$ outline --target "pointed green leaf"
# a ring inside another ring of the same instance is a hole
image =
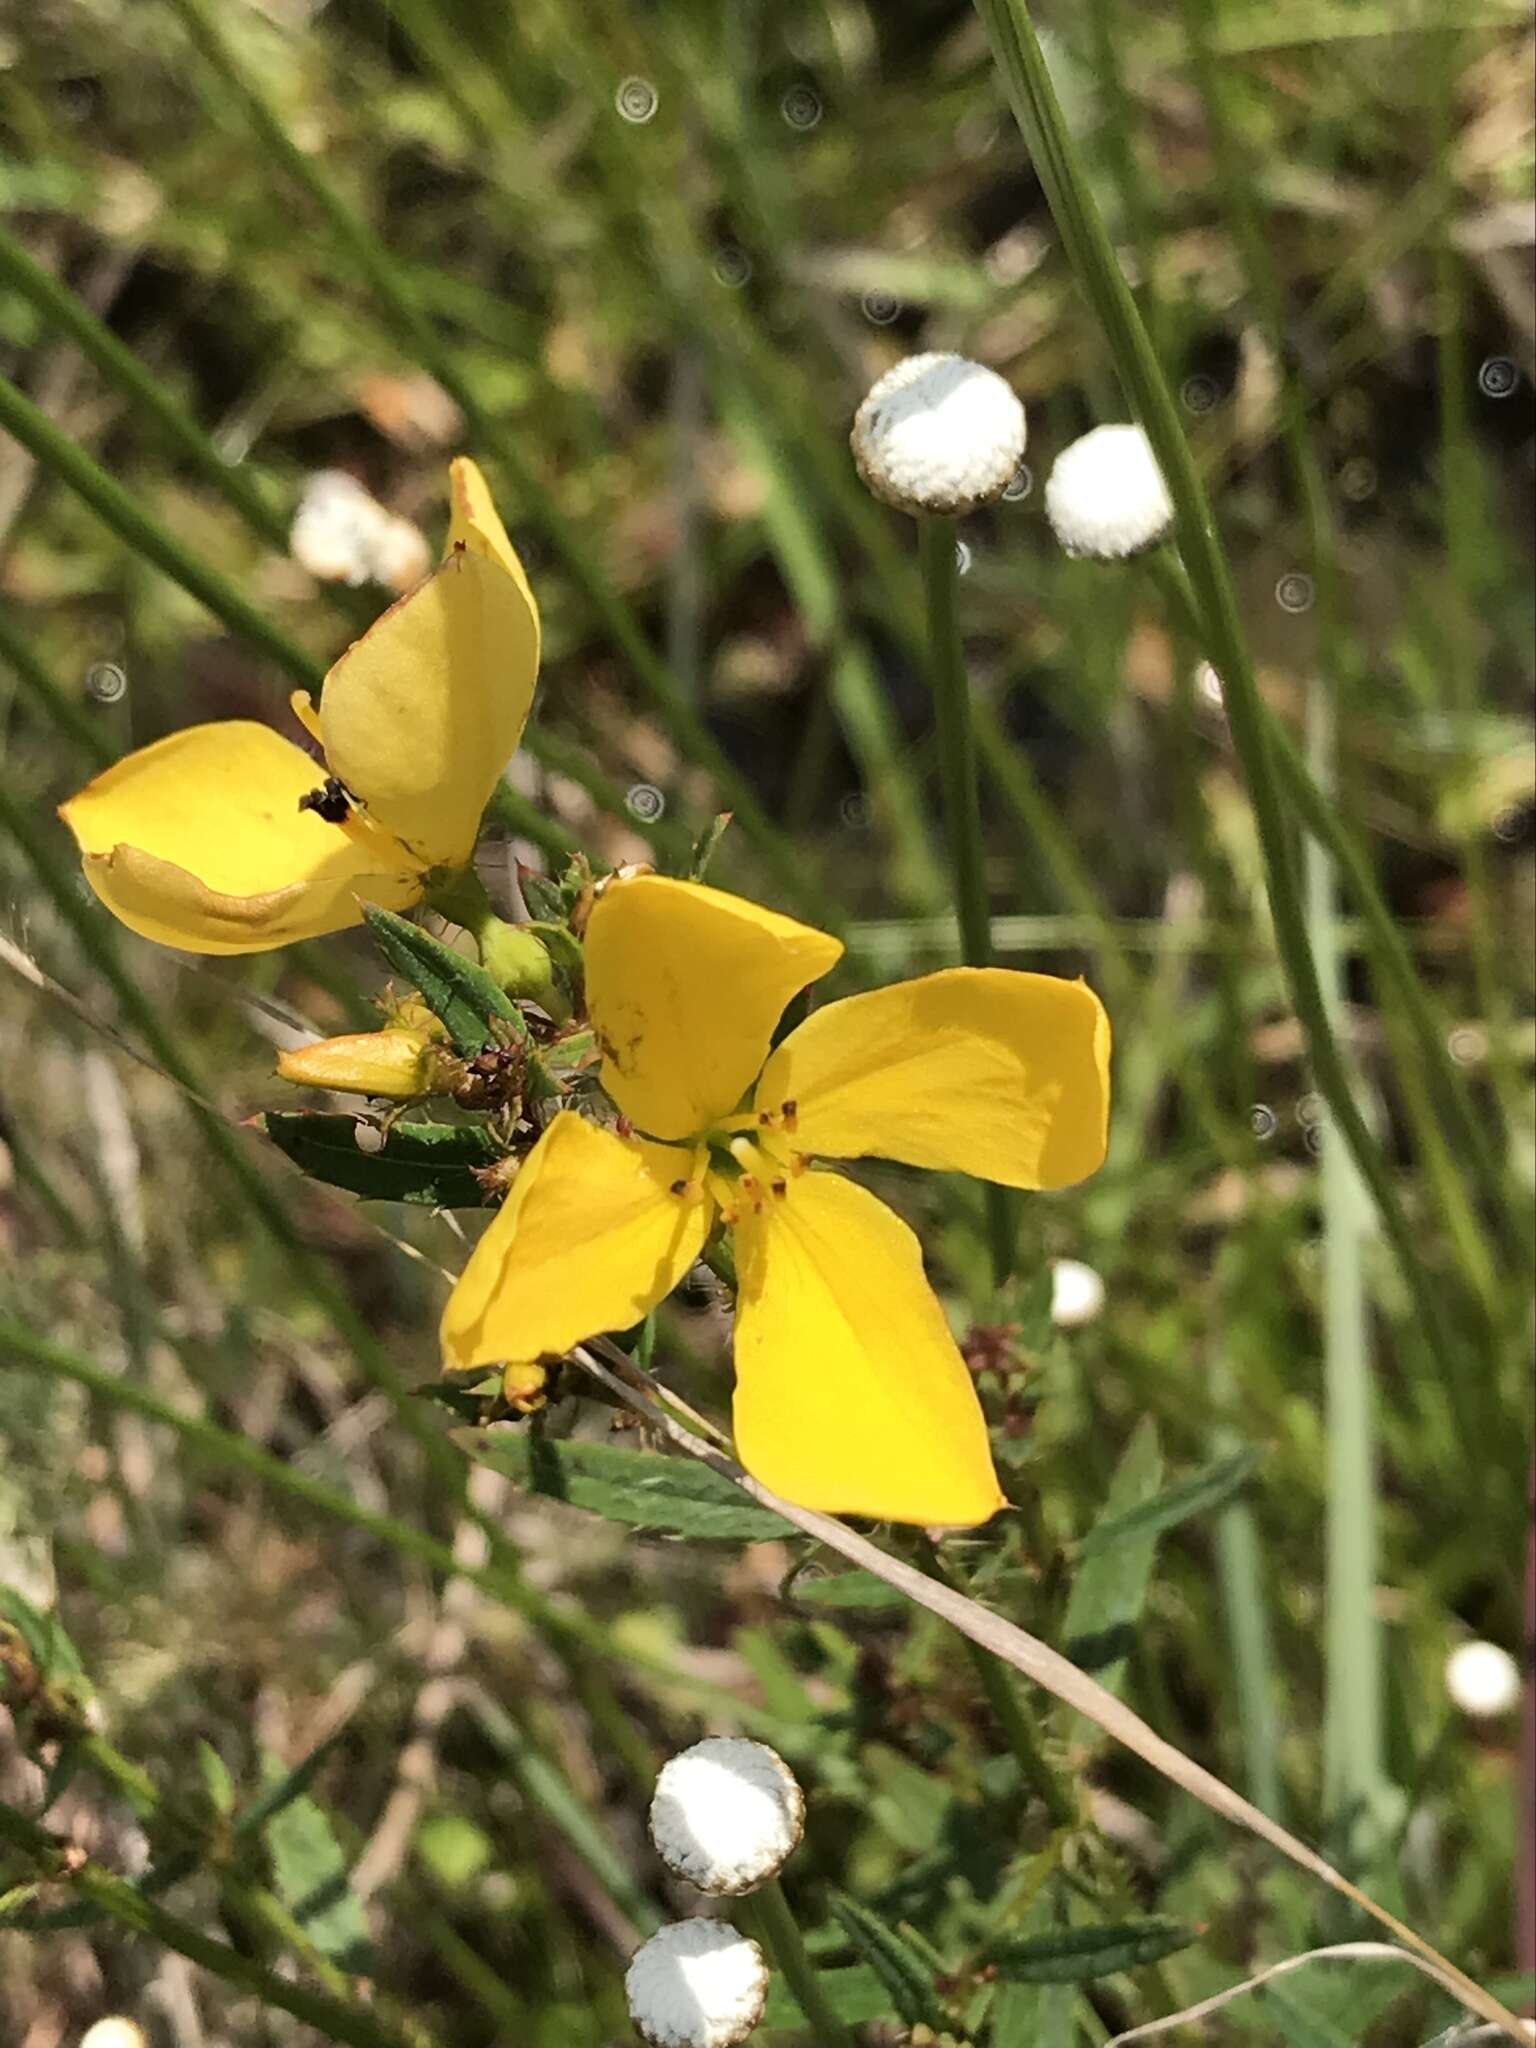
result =
[[[458,1052],[472,1056],[497,1038],[498,1023],[503,1035],[526,1036],[526,1025],[513,1002],[484,969],[429,936],[422,928],[378,906],[366,906],[364,916],[390,966],[407,979],[446,1028]]]
[[[883,1982],[898,2016],[909,2024],[926,2024],[942,2032],[949,2020],[938,1997],[928,1964],[906,1939],[870,1909],[842,1893],[832,1893],[828,1903],[854,1948]]]
[[[1078,1557],[1083,1560],[1128,1539],[1154,1538],[1189,1519],[1226,1505],[1241,1490],[1259,1462],[1259,1453],[1254,1448],[1246,1448],[1205,1465],[1189,1477],[1123,1513],[1101,1518],[1078,1545]]]
[[[268,1112],[261,1121],[266,1134],[308,1176],[370,1199],[391,1200],[444,1208],[483,1208],[486,1196],[473,1171],[493,1164],[502,1156],[496,1145],[480,1126],[398,1122],[390,1127],[381,1150],[366,1154],[356,1145],[357,1119],[345,1113]]]
[[[363,1909],[349,1886],[346,1861],[327,1815],[313,1799],[303,1795],[286,1800],[271,1816],[262,1832],[271,1861],[273,1890],[319,1952],[353,1975],[372,1970],[372,1957]],[[285,1775],[275,1762],[268,1762],[268,1781],[281,1781]]]
[[[1118,1690],[1123,1680],[1124,1660],[1134,1638],[1151,1577],[1157,1536],[1156,1529],[1129,1536],[1083,1561],[1074,1580],[1065,1617],[1066,1654],[1076,1663],[1097,1675],[1110,1690]],[[1101,1521],[1113,1521],[1145,1506],[1157,1496],[1162,1485],[1163,1465],[1155,1424],[1148,1417],[1136,1429],[1111,1481]]]
[[[1071,1984],[1030,1984],[1003,1982],[998,1985],[990,2022],[989,2048],[1075,2048],[1077,2037],[1073,2016],[1078,1994]]]
[[[756,1540],[794,1535],[791,1526],[744,1494],[729,1478],[697,1460],[597,1442],[561,1441],[532,1433],[494,1432],[459,1436],[472,1456],[495,1467],[520,1485],[637,1528],[697,1538]]]
[[[1037,1935],[998,1937],[983,1950],[981,1960],[996,1967],[1000,1976],[1016,1983],[1051,1984],[1080,1983],[1154,1962],[1190,1944],[1195,1936],[1189,1927],[1163,1916],[1100,1926],[1059,1927]]]
[[[832,2014],[843,2023],[856,2025],[866,2021],[889,2017],[892,2010],[892,1997],[880,1975],[867,1964],[860,1964],[816,1972],[818,1986]],[[761,2024],[765,2028],[804,2029],[808,2024],[789,1988],[777,1974],[772,1980]]]

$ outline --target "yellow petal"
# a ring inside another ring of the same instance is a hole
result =
[[[122,759],[59,809],[83,850],[85,876],[101,899],[130,928],[161,943],[216,954],[263,950],[360,922],[359,899],[399,910],[420,898],[421,874],[397,846],[353,826],[332,824],[299,807],[299,798],[322,785],[325,771],[303,751],[266,726],[244,720],[186,728]]]
[[[450,1087],[452,1068],[425,1033],[393,1028],[387,1030],[340,1035],[278,1052],[276,1074],[293,1084],[407,1102]]]
[[[636,1146],[570,1112],[558,1114],[521,1167],[505,1202],[471,1256],[443,1313],[441,1339],[445,1366],[457,1368],[564,1353],[589,1336],[635,1324],[677,1285],[701,1251],[711,1213],[706,1199],[676,1196],[651,1167],[686,1177],[689,1155]]]
[[[692,883],[647,875],[614,880],[604,889],[591,913],[585,939],[586,985],[591,1017],[604,1052],[602,1081],[620,1107],[643,1131],[665,1140],[692,1135],[733,1110],[763,1063],[774,1026],[790,998],[836,963],[843,949],[838,940],[731,895]]]
[[[482,811],[500,774],[516,749],[531,705],[538,661],[538,628],[521,583],[492,554],[458,546],[439,569],[388,610],[332,665],[317,714],[328,766],[365,805],[372,820],[405,843],[424,866],[463,866],[473,851]]]
[[[1082,982],[1000,969],[955,968],[843,1000],[817,1010],[774,1050],[755,1093],[759,1110],[778,1111],[786,1101],[795,1104],[795,1143],[809,1154],[838,1157],[875,1155],[929,1168],[955,1170],[1023,1189],[1069,1186],[1094,1172],[1104,1159],[1109,1098],[1110,1025],[1099,999]]]
[[[451,517],[446,554],[451,554],[459,542],[497,562],[517,583],[532,623],[534,668],[538,662],[540,623],[537,605],[525,571],[500,518],[478,465],[469,457],[457,457],[450,465]]]
[[[734,1430],[738,1454],[753,1476],[791,1501],[820,1510],[930,1525],[975,1525],[1003,1506],[976,1389],[924,1274],[918,1239],[897,1216],[867,1191],[833,1174],[811,1173],[791,1182],[787,1196],[742,1215],[736,1231],[739,1290],[735,1336]]]

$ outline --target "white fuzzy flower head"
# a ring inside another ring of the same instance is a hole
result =
[[[1061,1259],[1053,1263],[1052,1282],[1051,1320],[1056,1327],[1066,1329],[1082,1327],[1095,1321],[1103,1311],[1106,1299],[1104,1279],[1090,1266],[1077,1260]]]
[[[768,1987],[768,1971],[759,1946],[727,1924],[705,1919],[695,1919],[664,1926],[635,1952],[626,1974],[625,1989],[630,2017],[649,2048],[734,2048],[752,2032],[762,2015]]]
[[[876,498],[911,514],[959,515],[1000,497],[1018,469],[1026,444],[1025,408],[1005,381],[989,368],[955,354],[923,353],[904,359],[874,384],[856,413],[850,441],[859,474]]]
[[[1144,431],[1134,424],[1116,424],[1097,427],[1065,448],[1055,463],[1045,489],[1045,512],[1058,539],[1068,555],[1119,561],[1153,546],[1168,533],[1174,514],[1167,487]]]
[[[649,1815],[651,1837],[661,1859],[673,1873],[704,1892],[735,1896],[750,1891],[774,1876],[802,1839],[805,1800],[793,1773],[772,1748],[747,1738],[706,1738],[668,1760],[659,1775]]]
[[[1515,1659],[1503,1648],[1488,1641],[1476,1640],[1463,1643],[1451,1652],[1445,1667],[1445,1683],[1450,1699],[1461,1712],[1474,1719],[1500,1719],[1513,1711],[1521,1697],[1521,1674]]]
[[[78,2048],[148,2048],[147,2036],[134,2021],[124,2016],[115,2015],[102,2018],[90,2026],[80,2040]]]
[[[308,478],[290,533],[290,552],[299,563],[319,580],[345,583],[355,587],[372,581],[403,592],[418,582],[430,567],[430,552],[420,531],[409,521],[391,514],[348,472],[327,469]]]

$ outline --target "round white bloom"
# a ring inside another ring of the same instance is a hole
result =
[[[148,2048],[148,2037],[135,2022],[127,2017],[114,2015],[102,2018],[90,2026],[79,2042],[79,2048]]]
[[[371,581],[402,591],[421,579],[430,565],[430,553],[420,531],[409,521],[391,514],[348,472],[330,469],[313,474],[306,483],[290,533],[290,553],[318,580],[344,582],[355,587]]]
[[[1103,1279],[1091,1266],[1077,1260],[1061,1259],[1053,1263],[1052,1282],[1051,1320],[1056,1327],[1067,1329],[1082,1327],[1096,1320],[1105,1307],[1106,1291]]]
[[[659,1775],[648,1818],[653,1843],[667,1868],[697,1888],[715,1894],[736,1895],[750,1891],[774,1876],[802,1838],[805,1800],[793,1773],[772,1748],[747,1738],[706,1738],[668,1760]]]
[[[1151,547],[1164,537],[1173,522],[1173,505],[1151,447],[1142,429],[1130,423],[1098,426],[1068,446],[1056,460],[1045,489],[1045,509],[1054,532],[1067,554],[1105,560],[1121,560]]]
[[[666,1925],[637,1950],[626,1973],[625,1988],[630,2017],[649,2048],[733,2048],[751,2033],[762,2016],[768,1985],[768,1971],[759,1946],[727,1924],[702,1918]]]
[[[1512,1712],[1521,1697],[1521,1673],[1515,1660],[1505,1649],[1488,1641],[1474,1640],[1459,1645],[1448,1657],[1445,1669],[1446,1689],[1454,1705],[1471,1718],[1485,1719],[1500,1718]]]
[[[904,359],[874,384],[856,413],[850,441],[859,475],[876,497],[910,514],[963,514],[1000,496],[1017,471],[1025,449],[1026,424],[1023,406],[1005,380],[985,366],[954,354],[924,353]]]

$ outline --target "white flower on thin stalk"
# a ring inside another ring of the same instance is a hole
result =
[[[1451,1652],[1445,1667],[1445,1685],[1451,1701],[1462,1713],[1473,1719],[1499,1719],[1511,1713],[1520,1701],[1522,1686],[1520,1669],[1514,1658],[1500,1646],[1481,1639],[1462,1643]]]
[[[1143,429],[1130,423],[1099,426],[1070,444],[1056,459],[1045,489],[1045,509],[1054,533],[1068,555],[1108,561],[1125,559],[1158,544],[1171,528],[1175,512],[1165,481]]]
[[[80,2040],[77,2048],[149,2048],[147,2036],[137,2023],[125,2016],[111,2015],[102,2018],[90,2026]]]
[[[724,1922],[694,1919],[664,1926],[635,1952],[624,1979],[630,2017],[648,2048],[736,2048],[761,2020],[768,1988],[768,1971],[759,1946]]]
[[[1053,1263],[1052,1280],[1051,1321],[1056,1328],[1071,1329],[1081,1327],[1094,1322],[1103,1311],[1106,1299],[1105,1283],[1099,1273],[1085,1262],[1060,1258]]]
[[[290,533],[290,553],[317,580],[345,583],[355,587],[372,582],[403,592],[421,580],[432,563],[425,539],[412,522],[390,513],[348,472],[328,469],[312,475],[306,483]]]
[[[750,1891],[773,1878],[803,1837],[805,1804],[801,1788],[786,1764],[770,1746],[743,1738],[708,1737],[668,1760],[659,1774],[649,1814],[650,1835],[661,1859],[674,1874],[702,1891],[731,1897]]]
[[[860,476],[876,498],[912,515],[961,515],[1000,497],[1018,469],[1026,444],[1025,408],[1003,378],[985,366],[953,353],[924,353],[905,358],[874,384],[856,412],[850,442]]]

